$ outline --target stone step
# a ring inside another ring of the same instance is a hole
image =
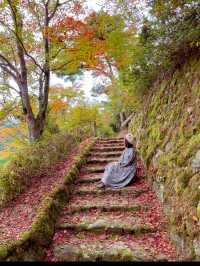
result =
[[[116,189],[109,188],[103,189],[97,189],[79,188],[74,190],[74,193],[78,195],[83,195],[92,194],[96,195],[109,194],[114,194],[125,195],[129,194],[133,197],[136,197],[140,195],[145,192],[147,192],[147,189],[135,189],[131,187],[124,187],[126,188]]]
[[[158,256],[155,260],[155,256],[151,250],[147,250],[141,243],[140,245],[136,243],[130,248],[125,241],[115,241],[115,243],[106,242],[106,241],[101,242],[97,241],[96,242],[92,241],[91,243],[85,243],[77,245],[78,244],[61,244],[54,247],[53,252],[54,257],[59,261],[95,261],[93,262],[100,261],[152,261],[159,260]]]
[[[82,231],[101,232],[115,233],[120,234],[125,233],[137,235],[148,233],[156,232],[158,229],[152,227],[138,222],[136,220],[134,224],[127,223],[118,219],[112,219],[112,220],[104,218],[100,218],[102,219],[96,219],[92,221],[87,220],[85,219],[84,221],[76,223],[64,223],[58,224],[56,225],[56,229],[66,230],[67,229],[78,231]]]
[[[152,207],[150,205],[132,204],[116,204],[110,203],[109,205],[104,203],[105,204],[92,202],[90,204],[78,205],[71,205],[67,211],[67,213],[71,213],[71,214],[93,210],[99,210],[105,212],[117,211],[132,212],[140,211],[141,210],[146,211]]]
[[[76,184],[81,183],[92,183],[97,182],[101,180],[102,175],[96,176],[98,175],[90,176],[92,175],[87,175],[89,176],[79,178],[76,182]]]
[[[116,157],[114,158],[118,157],[117,158],[121,156],[122,152],[106,152],[108,153],[104,152],[92,152],[94,153],[90,153],[89,156],[92,157],[102,157],[106,158],[111,157]]]
[[[93,146],[95,147],[99,147],[103,148],[110,147],[114,147],[123,148],[124,149],[125,148],[124,144],[114,144],[110,143],[98,144],[98,143]]]
[[[118,141],[123,140],[125,139],[122,137],[120,138],[100,138],[97,140],[104,141],[113,141],[120,140]]]
[[[102,144],[120,144],[124,145],[124,140],[123,139],[121,140],[105,140],[107,141],[103,140],[99,140],[95,143]]]
[[[95,146],[97,147],[93,147],[91,150],[91,152],[99,152],[97,153],[102,152],[116,152],[114,151],[122,152],[124,149],[124,147],[120,147],[116,146],[118,147],[114,146],[109,147]]]
[[[103,173],[105,169],[105,166],[100,166],[92,167],[94,166],[90,166],[88,167],[84,167],[82,170],[82,172],[87,173]]]
[[[117,161],[117,160],[116,156],[115,158],[109,157],[110,158],[98,157],[100,158],[96,157],[90,157],[87,159],[87,163],[108,163],[112,162]]]

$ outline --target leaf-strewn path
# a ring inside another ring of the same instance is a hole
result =
[[[93,148],[86,164],[81,170],[69,202],[67,202],[56,225],[53,241],[47,251],[46,261],[93,261],[110,260],[121,261],[125,260],[132,261],[137,260],[142,261],[151,260],[168,260],[172,261],[177,259],[176,252],[170,242],[166,228],[166,222],[160,205],[155,195],[152,191],[146,180],[142,178],[138,178],[128,186],[122,189],[114,190],[109,189],[105,190],[97,189],[97,183],[100,179],[104,170],[105,165],[109,162],[117,160],[124,148],[122,137],[117,139],[102,139],[97,142]]]
[[[69,170],[74,163],[75,158],[80,152],[87,144],[87,141],[85,141],[76,148],[75,148],[73,152],[66,156],[64,160],[56,164],[51,166],[52,167],[46,170],[44,175],[32,177],[29,186],[26,191],[22,193],[13,200],[4,208],[0,212],[0,245],[10,240],[16,240],[20,238],[20,234],[25,231],[30,229],[36,214],[37,209],[44,198],[54,189],[57,184],[63,183],[64,174]]]

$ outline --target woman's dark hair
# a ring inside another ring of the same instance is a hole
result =
[[[129,148],[133,148],[133,144],[129,143],[125,138],[125,147]]]

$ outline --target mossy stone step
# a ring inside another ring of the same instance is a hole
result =
[[[120,157],[122,153],[120,152],[93,152],[92,154],[91,152],[89,156],[92,157],[102,157],[106,158],[111,157],[116,157],[114,158],[119,157]]]
[[[156,232],[158,230],[157,229],[144,224],[139,223],[131,224],[120,220],[110,219],[100,218],[102,219],[97,219],[93,221],[88,221],[86,220],[79,223],[64,223],[56,225],[56,229],[68,229],[78,231],[83,231],[102,232],[116,233],[118,234],[127,233],[137,235],[148,233]]]
[[[113,143],[107,144],[97,144],[99,143],[95,144],[94,148],[98,147],[99,149],[99,147],[102,148],[108,148],[106,147],[111,148],[109,147],[113,148],[111,147],[116,148],[120,148],[124,149],[125,148],[124,144],[111,144]]]
[[[136,197],[140,195],[145,192],[147,192],[147,189],[136,189],[129,187],[124,187],[126,188],[116,189],[109,188],[103,189],[98,189],[79,188],[74,191],[75,194],[80,195],[94,194],[95,195],[110,194],[108,195],[113,194],[115,193],[120,194],[122,195],[125,194],[125,195],[130,194],[134,197]]]
[[[82,172],[87,173],[103,173],[105,169],[105,166],[98,166],[94,167],[91,166],[87,167],[86,167],[82,169]]]
[[[120,138],[100,138],[97,140],[104,141],[112,141],[121,140],[121,141],[125,139],[122,137]]]
[[[117,161],[117,158],[113,158],[111,157],[107,158],[101,157],[97,158],[99,157],[91,157],[87,159],[87,163],[108,163],[112,162]]]
[[[109,147],[95,146],[97,147],[93,147],[91,150],[91,152],[111,152],[118,151],[122,152],[124,149],[124,147],[113,146]]]
[[[130,212],[134,212],[142,210],[146,211],[147,210],[152,207],[150,205],[146,205],[134,204],[135,205],[121,204],[122,205],[110,203],[109,205],[107,204],[97,203],[93,202],[93,203],[81,205],[71,205],[68,210],[67,213],[71,213],[71,214],[93,210],[99,210],[104,212],[117,211]]]
[[[55,258],[59,261],[154,261],[155,257],[151,251],[147,251],[142,245],[135,244],[133,248],[131,248],[125,243],[121,241],[116,241],[115,243],[110,244],[99,242],[94,242],[86,244],[76,245],[68,244],[64,244],[56,246],[53,251]]]
[[[103,141],[105,140],[101,141],[103,140],[99,140],[98,139],[97,144],[120,144],[124,145],[124,140],[109,140]]]
[[[95,176],[90,175],[92,176],[82,177],[84,178],[80,178],[76,181],[77,185],[79,183],[92,183],[100,181],[102,176],[100,174],[99,176],[93,175]]]

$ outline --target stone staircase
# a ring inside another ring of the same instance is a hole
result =
[[[115,190],[111,189],[102,190],[97,188],[98,181],[100,181],[102,175],[106,164],[110,162],[118,160],[120,155],[124,148],[124,142],[123,138],[115,138],[111,139],[99,139],[92,149],[87,159],[87,164],[82,169],[76,181],[75,187],[69,202],[67,202],[56,224],[54,237],[50,246],[47,251],[46,261],[172,261],[177,259],[176,251],[170,242],[166,228],[167,224],[162,212],[162,209],[155,195],[152,191],[148,183],[142,178],[137,178],[128,186],[124,188]]]

